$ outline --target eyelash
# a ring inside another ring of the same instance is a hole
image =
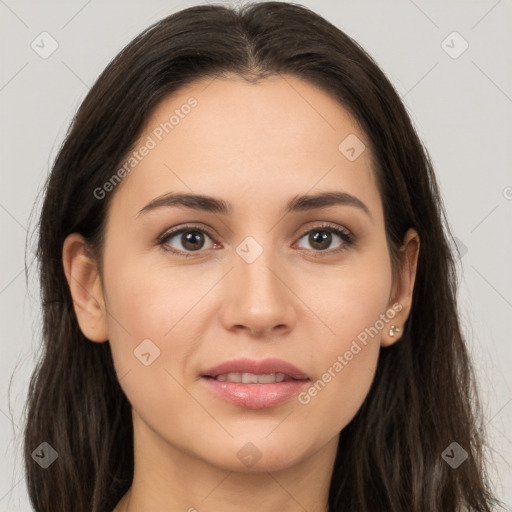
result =
[[[322,257],[340,253],[344,251],[355,243],[355,238],[349,230],[327,222],[320,225],[306,231],[300,236],[298,240],[302,239],[306,235],[315,231],[324,231],[336,234],[343,240],[343,244],[339,248],[332,250],[303,249],[317,257]],[[215,239],[210,230],[203,226],[193,225],[185,225],[181,227],[165,233],[158,237],[156,242],[163,250],[184,258],[193,257],[198,253],[205,252],[201,250],[195,251],[182,251],[166,246],[167,242],[175,236],[184,232],[193,231],[198,231],[206,234],[216,243]]]

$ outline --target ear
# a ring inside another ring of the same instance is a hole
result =
[[[400,251],[400,267],[397,280],[394,284],[388,311],[394,311],[395,315],[386,326],[382,332],[381,341],[381,346],[388,346],[399,340],[403,333],[404,325],[409,315],[412,304],[412,299],[416,273],[420,244],[419,236],[415,230],[410,228],[405,235]]]
[[[82,235],[75,232],[66,237],[63,246],[63,264],[66,277],[71,294],[76,315],[78,320],[79,326],[85,337],[94,342],[103,342],[108,340],[106,311],[101,283],[96,261],[88,250],[86,242]]]

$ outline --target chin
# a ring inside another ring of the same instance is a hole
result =
[[[231,440],[228,446],[219,446],[221,451],[217,453],[211,453],[207,458],[209,463],[224,470],[246,473],[271,472],[285,470],[297,464],[303,459],[307,457],[306,451],[298,451],[297,446],[301,444],[299,440],[295,440],[288,438],[288,442],[285,444],[282,439],[276,437],[274,441],[267,439],[262,439],[258,436],[254,436],[254,441],[248,441],[249,437],[244,436],[244,440]]]

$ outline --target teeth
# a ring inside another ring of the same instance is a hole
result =
[[[253,374],[247,373],[243,373],[242,376],[242,380],[241,378],[242,383],[247,383],[245,384],[252,383],[258,383],[258,376]]]
[[[268,383],[273,383],[293,380],[282,373],[263,374],[239,373],[229,373],[227,374],[218,375],[215,379],[219,381],[225,381],[229,382],[250,384],[261,383],[263,384]]]
[[[277,375],[275,374],[266,374],[264,375],[260,375],[257,377],[257,381],[260,383],[268,383],[281,382],[277,380]]]

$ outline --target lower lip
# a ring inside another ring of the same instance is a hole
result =
[[[258,409],[274,407],[280,405],[299,393],[302,388],[310,381],[308,380],[295,380],[276,383],[256,384],[235,383],[224,381],[219,381],[213,378],[201,377],[213,392],[222,398],[238,406],[253,409]]]

